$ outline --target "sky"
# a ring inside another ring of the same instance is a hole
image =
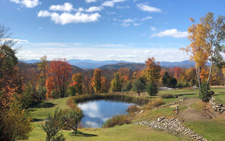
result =
[[[75,59],[108,60],[121,60],[135,62],[143,62],[149,57],[155,57],[156,61],[171,61],[169,62],[188,60],[190,56],[179,49],[189,45],[188,34],[187,30],[192,24],[189,20],[192,16],[198,23],[200,17],[204,16],[209,12],[213,12],[216,18],[219,15],[225,15],[225,0],[133,0],[0,0],[0,24],[10,28],[12,33],[11,38],[19,41],[15,47],[18,48],[17,57],[21,60],[40,59],[44,54],[51,60],[57,58]]]

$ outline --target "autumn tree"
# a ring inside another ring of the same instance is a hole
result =
[[[101,70],[99,69],[95,69],[94,74],[93,72],[92,85],[93,88],[95,93],[100,93],[101,89],[101,77],[102,79],[101,74]]]
[[[60,95],[61,98],[65,97],[67,88],[69,81],[68,81],[71,76],[71,67],[66,60],[67,59],[58,59],[51,61],[50,64],[48,71],[49,75],[49,77],[52,77],[54,83],[55,91],[59,91]]]
[[[85,94],[89,94],[93,93],[92,82],[92,77],[90,75],[86,74],[83,81],[83,91]]]
[[[221,63],[223,63],[223,58],[221,52],[222,54],[225,50],[224,44],[225,38],[225,16],[220,16],[216,19],[214,18],[214,14],[210,12],[204,17],[200,18],[201,23],[203,24],[206,30],[205,33],[206,31],[205,41],[208,47],[209,59],[208,59],[211,63],[208,76],[207,82],[207,86],[209,86],[209,84],[212,72],[212,69],[214,65],[218,65]]]
[[[48,72],[48,70],[49,64],[47,60],[47,56],[44,56],[39,59],[41,60],[38,64],[38,69],[40,72],[40,84],[41,86],[45,86],[45,82],[47,78]]]
[[[73,84],[75,81],[76,85],[74,85],[74,87],[76,91],[76,93],[80,94],[79,95],[83,93],[82,90],[82,74],[81,73],[77,73],[73,75],[72,78]]]
[[[138,96],[140,96],[140,93],[144,91],[145,89],[146,91],[146,85],[143,78],[138,78],[140,79],[136,79],[133,83],[133,87],[132,85],[133,91],[138,93]]]
[[[122,88],[122,81],[118,72],[114,74],[114,77],[111,82],[111,86],[110,91],[115,92],[120,92]]]
[[[149,58],[145,61],[146,65],[145,74],[145,78],[146,78],[148,82],[152,82],[156,83],[158,82],[160,78],[161,66],[160,67],[159,63],[160,62],[156,63],[154,57],[150,58]]]
[[[106,78],[105,77],[101,77],[101,93],[107,92],[106,91]]]

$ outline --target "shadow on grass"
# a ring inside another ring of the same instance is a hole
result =
[[[32,108],[50,108],[55,106],[55,104],[48,102],[44,102],[46,103],[41,103],[33,106]]]
[[[192,93],[188,94],[175,94],[175,96],[188,96],[197,95],[195,94]]]
[[[97,137],[99,135],[85,133],[78,131],[77,130],[78,134],[76,134],[73,132],[69,133],[70,136],[85,137]]]
[[[34,122],[47,121],[47,119],[40,119],[34,118],[33,117],[32,122]]]

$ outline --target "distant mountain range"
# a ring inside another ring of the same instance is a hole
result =
[[[145,65],[144,63],[138,63],[123,61],[108,60],[104,61],[85,60],[83,60],[75,59],[72,59],[68,60],[68,63],[74,66],[84,69],[93,69],[97,68],[104,69],[115,69],[115,70],[123,67],[127,67],[134,70],[141,69],[142,69],[146,66]],[[171,62],[161,61],[160,64],[162,67],[167,68],[175,67],[188,68],[193,67],[195,66],[195,62],[186,60],[185,61],[177,62]],[[21,60],[21,62],[27,63],[31,64],[40,62],[40,60]],[[209,65],[208,62],[207,65]]]
[[[76,66],[83,69],[93,69],[98,68],[105,65],[112,64],[125,63],[129,63],[131,62],[121,61],[110,60],[102,61],[87,60],[71,59],[67,61],[69,62],[68,63],[74,66]],[[40,60],[36,60],[32,59],[33,60],[19,60],[22,62],[31,64],[40,62]]]

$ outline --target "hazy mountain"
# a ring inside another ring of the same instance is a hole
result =
[[[125,67],[135,70],[141,69],[145,68],[145,64],[143,63],[119,63],[117,64],[110,64],[99,67],[101,69],[110,69],[117,70],[121,68]],[[177,67],[186,68],[195,67],[195,63],[194,61],[184,60],[186,61],[176,62],[168,62],[164,61],[160,62],[160,65],[164,68],[168,68]],[[210,65],[208,62],[206,65]]]
[[[26,63],[23,61],[24,62],[19,61],[17,65],[19,68],[20,69],[22,70],[26,69],[30,69],[30,68],[34,69],[34,71],[38,72],[38,63]],[[84,70],[76,66],[72,65],[71,64],[72,72],[73,73],[82,73],[83,71]],[[33,61],[29,61],[27,62],[31,62]]]
[[[132,70],[137,70],[144,69],[145,68],[145,64],[139,63],[120,63],[116,64],[113,64],[105,65],[98,68],[103,69],[117,70],[121,68],[125,68],[124,67],[128,68]]]
[[[105,65],[110,64],[126,63],[129,63],[125,61],[119,61],[111,60],[101,61],[87,60],[71,59],[67,61],[69,62],[68,63],[74,66],[76,66],[83,69],[93,69],[98,68]],[[40,60],[36,60],[32,59],[33,60],[20,60],[20,62],[28,63],[31,64],[40,62]]]
[[[68,63],[79,68],[86,69],[93,69],[97,68],[106,69],[118,69],[123,67],[127,67],[134,70],[141,69],[145,68],[144,67],[144,63],[136,63],[124,61],[119,61],[111,60],[101,61],[87,60],[72,59],[68,60]],[[164,61],[160,62],[160,65],[165,68],[177,67],[186,68],[194,67],[195,66],[195,62],[187,60],[179,62],[168,62]],[[34,60],[22,60],[21,62],[27,63],[31,64],[40,62],[40,60],[36,60],[32,59]],[[208,63],[207,65],[209,65]]]
[[[120,61],[110,60],[102,61],[86,60],[71,59],[67,61],[69,62],[67,63],[70,63],[72,65],[77,66],[84,69],[93,69],[98,68],[105,65],[110,64],[126,63],[129,63],[125,61]]]

